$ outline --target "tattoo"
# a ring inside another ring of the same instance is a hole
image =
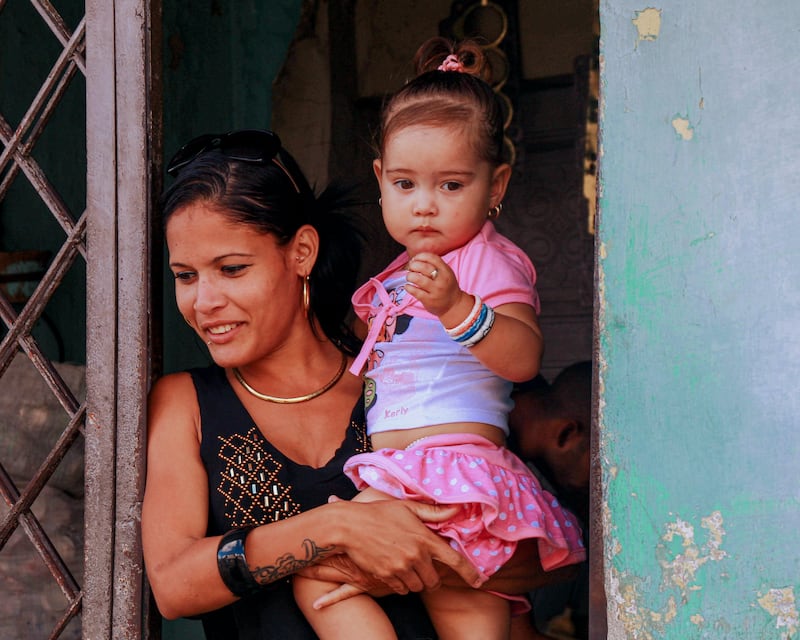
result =
[[[268,584],[288,576],[308,566],[329,555],[334,550],[334,546],[322,548],[317,546],[315,542],[309,539],[303,540],[304,558],[297,558],[293,554],[288,553],[278,558],[275,565],[269,565],[261,567],[257,567],[251,571],[253,578],[260,584]]]

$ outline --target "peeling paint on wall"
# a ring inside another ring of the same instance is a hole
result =
[[[681,117],[675,117],[671,122],[672,125],[677,134],[684,140],[688,141],[693,138],[694,131],[688,119]]]
[[[728,555],[721,547],[725,533],[722,514],[718,510],[701,519],[701,527],[707,531],[706,542],[699,546],[695,539],[695,526],[679,517],[663,526],[665,531],[655,549],[655,554],[662,571],[662,577],[660,591],[669,594],[661,607],[652,609],[644,604],[648,580],[630,572],[618,570],[611,560],[623,550],[615,538],[608,548],[608,562],[607,589],[609,605],[609,631],[617,627],[617,633],[608,636],[648,640],[663,636],[667,626],[675,621],[682,607],[687,605],[693,592],[701,590],[698,572],[707,562],[719,562]],[[700,628],[706,623],[702,614],[696,613],[691,616],[691,622]],[[607,527],[611,525],[610,513],[606,511],[604,519]],[[671,548],[676,541],[680,546],[678,552]]]
[[[725,532],[722,526],[722,517],[719,511],[715,511],[709,516],[701,519],[701,527],[708,529],[708,539],[701,549],[694,541],[694,526],[678,518],[674,523],[666,524],[666,532],[662,538],[664,543],[672,542],[676,538],[680,538],[682,544],[683,552],[670,559],[667,545],[659,544],[655,550],[662,569],[662,587],[666,589],[673,588],[678,590],[683,604],[687,603],[690,591],[700,590],[700,587],[695,585],[697,572],[702,565],[709,561],[718,561],[728,555],[720,549]]]
[[[795,599],[793,587],[787,587],[783,588],[772,588],[764,595],[759,594],[758,603],[762,608],[776,618],[776,629],[786,629],[786,631],[780,636],[782,640],[788,640],[796,634],[799,625],[797,609],[795,605]]]
[[[643,10],[636,12],[636,16],[632,21],[637,29],[638,35],[638,41],[654,41],[659,37],[661,22],[661,10],[654,8],[647,8]]]

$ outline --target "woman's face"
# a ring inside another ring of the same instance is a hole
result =
[[[166,226],[166,237],[169,253],[169,265],[175,277],[176,300],[180,312],[207,345],[215,362],[222,367],[242,366],[269,355],[286,345],[303,325],[307,326],[302,312],[300,261],[295,252],[293,242],[280,246],[273,235],[261,233],[249,225],[234,222],[204,202],[186,205],[172,214]]]

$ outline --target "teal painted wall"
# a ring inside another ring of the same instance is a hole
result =
[[[798,615],[800,592],[800,483],[797,470],[800,457],[800,233],[798,229],[800,113],[800,5],[797,1],[669,0],[655,4],[601,1],[601,190],[598,240],[600,428],[609,638],[791,638],[800,635]]]

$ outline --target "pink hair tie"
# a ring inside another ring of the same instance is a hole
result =
[[[441,71],[453,71],[462,72],[464,71],[464,67],[455,54],[450,54],[437,69]]]

